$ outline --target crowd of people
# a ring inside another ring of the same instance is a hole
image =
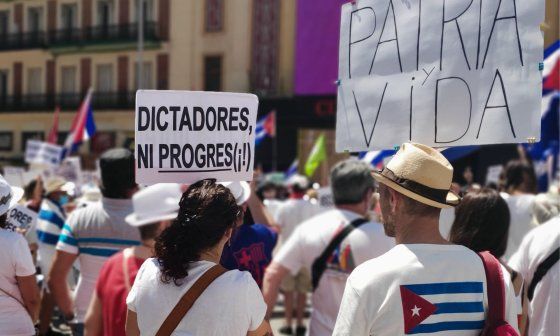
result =
[[[73,335],[272,335],[270,319],[280,301],[285,311],[279,333],[287,335],[398,335],[424,333],[439,335],[477,335],[498,329],[520,335],[557,335],[560,328],[560,267],[558,262],[560,241],[560,207],[558,182],[547,194],[537,195],[534,168],[525,160],[512,161],[505,166],[500,184],[482,187],[473,183],[472,171],[466,169],[464,187],[455,184],[452,166],[438,150],[420,144],[405,143],[381,171],[354,157],[337,163],[330,172],[330,194],[333,206],[322,206],[308,178],[297,174],[280,183],[256,174],[254,182],[218,182],[209,178],[190,185],[167,183],[139,187],[135,182],[135,159],[127,149],[111,149],[99,158],[100,178],[97,190],[87,190],[79,199],[63,177],[36,178],[23,189],[11,186],[0,176],[0,335],[57,335],[53,320],[63,321]],[[37,213],[37,224],[24,230],[7,226],[9,210],[18,203]]]

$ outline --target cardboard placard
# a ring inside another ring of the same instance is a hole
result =
[[[145,90],[138,90],[136,98],[135,141],[136,173],[136,182],[142,184],[151,184],[165,182],[190,183],[207,178],[214,178],[220,181],[250,181],[253,175],[255,131],[258,103],[258,98],[251,94],[212,92]]]
[[[63,148],[59,146],[48,143],[35,140],[28,140],[26,144],[25,162],[31,164],[43,164],[49,166],[58,166],[62,160]]]
[[[3,176],[6,181],[12,186],[19,187],[24,187],[25,185],[24,177],[25,169],[21,167],[8,166],[4,166],[3,169]]]
[[[38,214],[35,212],[22,205],[16,205],[8,211],[7,221],[6,225],[6,229],[10,230],[15,231],[16,228],[26,230],[34,226],[37,220]]]
[[[407,141],[415,141],[435,147],[506,143],[520,143],[540,140],[540,114],[542,79],[539,66],[543,58],[543,38],[539,26],[544,18],[544,1],[485,0],[463,1],[360,0],[342,6],[339,55],[339,74],[336,147],[338,153],[347,150],[352,152],[391,148]]]
[[[486,180],[486,184],[493,183],[494,183],[498,184],[500,180],[500,176],[503,170],[503,166],[501,165],[494,165],[489,167],[488,167],[487,171]]]

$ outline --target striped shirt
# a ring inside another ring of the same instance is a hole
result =
[[[66,218],[64,210],[57,202],[47,198],[42,201],[38,217],[36,229],[38,242],[42,244],[50,245],[54,248],[57,243]]]
[[[57,249],[68,253],[78,255],[81,270],[80,277],[76,290],[74,304],[77,321],[83,322],[100,270],[104,263],[110,256],[127,247],[140,244],[140,237],[138,229],[125,223],[125,217],[133,211],[131,199],[113,199],[103,198],[100,202],[91,204],[72,213],[63,227],[62,233],[58,242]]]

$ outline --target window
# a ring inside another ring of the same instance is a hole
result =
[[[110,64],[102,64],[97,66],[97,92],[113,92],[113,66]]]
[[[144,22],[149,22],[154,21],[154,17],[153,8],[154,8],[153,4],[153,0],[141,0],[143,5],[143,14]],[[139,4],[138,0],[134,0],[135,6],[135,21],[138,22],[138,4]]]
[[[108,29],[109,25],[113,22],[112,18],[113,14],[113,2],[108,0],[100,0],[99,2],[98,0],[97,13],[97,24],[103,29]]]
[[[41,15],[42,9],[38,7],[32,7],[28,9],[28,31],[31,33],[38,33],[41,29]]]
[[[30,131],[26,132],[22,132],[21,137],[21,151],[25,153],[26,145],[28,140],[36,140],[43,141],[44,139],[44,133],[39,131]]]
[[[28,70],[27,83],[27,93],[30,94],[39,94],[43,93],[42,90],[42,69],[40,68],[29,68]]]
[[[61,28],[66,31],[71,31],[77,26],[76,22],[77,14],[77,5],[75,4],[63,4],[61,7]]]
[[[63,66],[61,69],[61,93],[66,94],[71,93],[75,93],[76,91],[76,67],[74,66]]]
[[[9,32],[9,12],[7,11],[0,11],[0,40],[6,41],[6,36]]]
[[[204,91],[221,91],[222,71],[222,56],[207,56],[204,60]]]
[[[0,101],[4,102],[8,94],[8,71],[6,70],[0,70]]]
[[[13,148],[13,133],[11,132],[0,132],[0,151],[11,151]]]
[[[135,85],[136,89],[155,89],[154,85],[153,84],[154,82],[152,76],[152,63],[150,62],[145,62],[143,63],[142,72],[142,84],[141,86],[137,85],[139,84],[138,71],[138,63],[135,63],[135,70],[134,74],[135,78]]]
[[[224,4],[223,0],[205,0],[205,32],[215,32],[223,30],[223,24]]]

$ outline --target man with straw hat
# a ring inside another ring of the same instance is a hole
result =
[[[465,247],[449,243],[439,233],[439,218],[441,209],[456,206],[461,199],[450,190],[453,174],[453,168],[443,155],[436,150],[421,144],[405,143],[382,171],[373,173],[374,178],[380,183],[380,202],[385,233],[395,238],[397,246],[381,256],[366,262],[356,268],[348,279],[333,335],[397,335],[423,333],[434,335],[479,335],[485,324],[485,318],[488,314],[488,295],[485,266],[478,255]],[[505,321],[517,329],[517,323],[513,290],[509,279],[493,281],[499,286],[504,281],[505,295]],[[508,273],[502,266],[502,274]],[[492,301],[493,306],[502,304]]]

